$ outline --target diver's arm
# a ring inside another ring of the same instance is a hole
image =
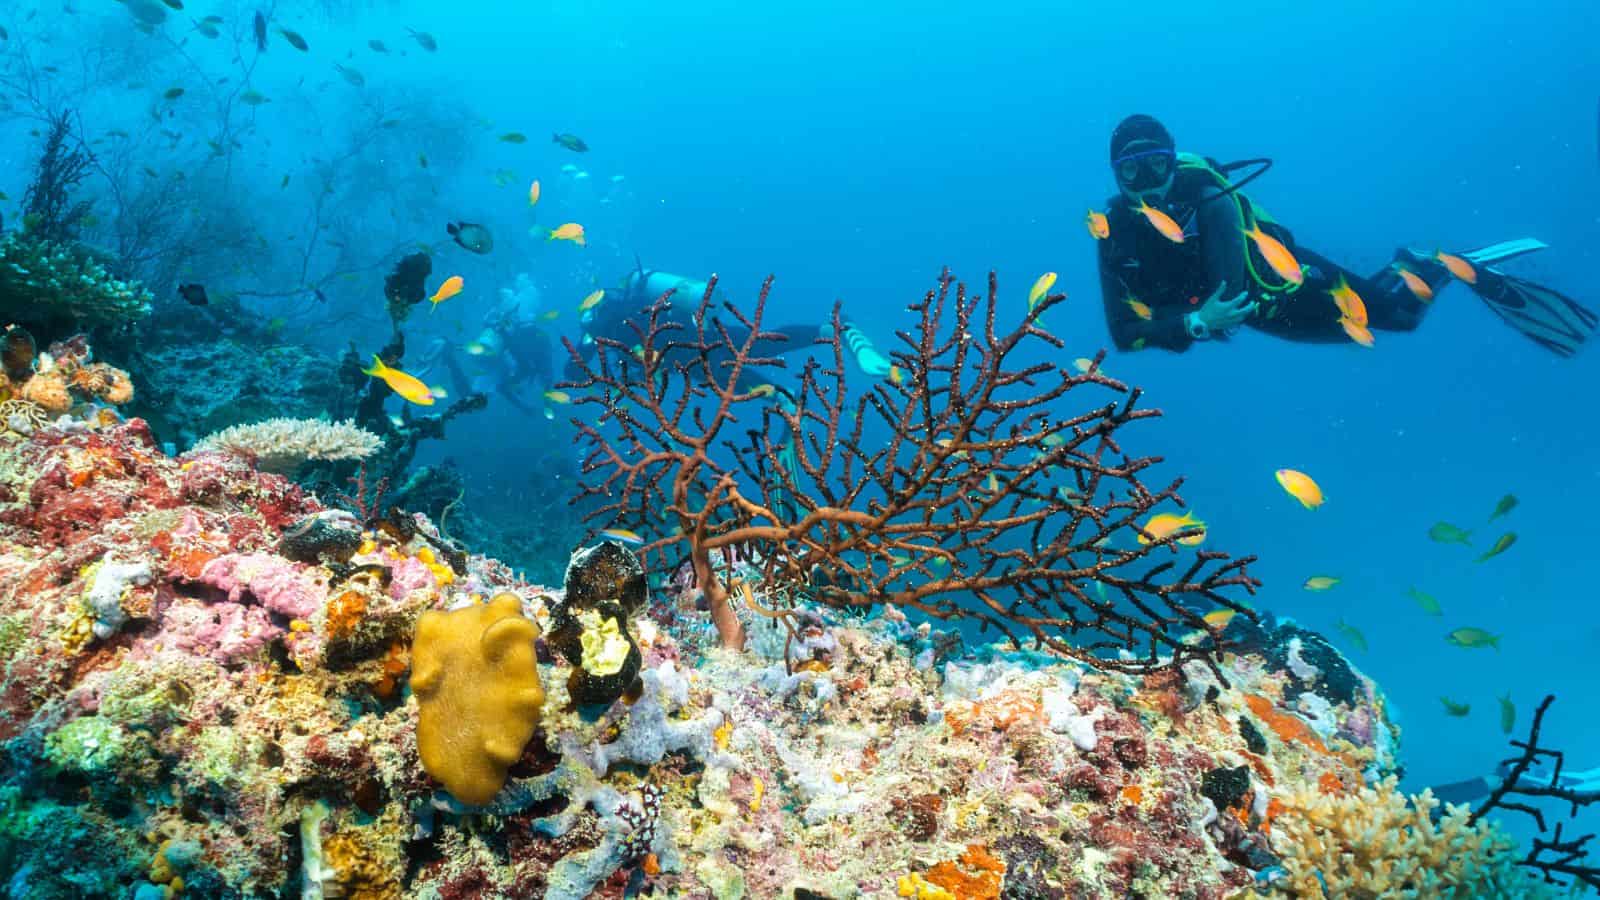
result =
[[[1117,260],[1113,258],[1109,241],[1102,241],[1099,261],[1099,270],[1106,321],[1117,350],[1128,351],[1157,347],[1177,352],[1184,352],[1195,340],[1186,327],[1183,311],[1154,311],[1150,320],[1141,319],[1125,301],[1133,293],[1116,272]]]

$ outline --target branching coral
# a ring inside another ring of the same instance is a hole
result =
[[[139,284],[115,278],[99,263],[77,248],[13,232],[0,239],[0,318],[39,329],[40,334],[50,335],[76,329],[118,324],[140,318],[149,313],[152,296]]]
[[[321,420],[277,418],[251,424],[230,427],[205,438],[193,448],[198,452],[220,452],[253,459],[260,470],[289,474],[308,460],[331,461],[365,459],[381,446],[380,438],[349,421],[329,422]]]
[[[1280,853],[1289,878],[1283,888],[1296,898],[1352,897],[1425,898],[1540,897],[1539,885],[1517,866],[1511,839],[1489,823],[1472,824],[1467,807],[1448,805],[1436,823],[1431,817],[1439,804],[1427,790],[1406,800],[1392,777],[1356,792],[1326,791],[1319,785],[1294,785],[1280,799],[1284,809],[1272,822],[1273,848]]]
[[[994,628],[1019,645],[1026,639],[1104,668],[1145,672],[1199,658],[1214,666],[1217,641],[1194,609],[1243,606],[1225,595],[1228,588],[1254,589],[1243,560],[1203,550],[1181,569],[1151,555],[1176,553],[1177,534],[1155,539],[1137,525],[1154,508],[1177,499],[1177,483],[1152,491],[1139,478],[1158,458],[1124,455],[1119,429],[1159,412],[1134,408],[1141,394],[1091,368],[1082,374],[1048,362],[1014,366],[1011,357],[1030,345],[1058,351],[1062,342],[1038,327],[1039,317],[1063,296],[1047,297],[1010,333],[997,332],[998,290],[991,274],[986,295],[970,295],[947,274],[912,310],[919,319],[894,356],[889,379],[852,401],[845,378],[843,323],[835,309],[831,337],[819,342],[832,367],[810,360],[791,389],[773,383],[781,359],[761,353],[784,336],[761,330],[769,278],[750,314],[724,303],[731,324],[718,319],[712,305],[714,277],[689,319],[674,318],[666,296],[630,325],[638,337],[631,347],[602,335],[592,364],[568,343],[582,401],[603,407],[599,423],[576,422],[589,449],[584,474],[601,473],[574,502],[594,501],[591,519],[646,532],[645,555],[685,546],[724,646],[743,646],[743,627],[713,555],[754,560],[765,583],[838,607],[860,609],[883,603]],[[759,420],[742,443],[728,434],[741,421]],[[1058,404],[1081,400],[1080,411],[1063,413]]]

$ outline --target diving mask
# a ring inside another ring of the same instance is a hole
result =
[[[1140,193],[1164,187],[1170,182],[1175,164],[1175,151],[1165,148],[1155,148],[1125,154],[1113,161],[1113,167],[1120,185],[1125,191]]]

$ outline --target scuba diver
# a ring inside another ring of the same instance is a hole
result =
[[[502,289],[500,299],[484,317],[482,329],[477,337],[463,348],[473,361],[478,373],[469,375],[456,351],[447,340],[438,339],[425,352],[418,370],[426,372],[434,363],[442,362],[449,373],[455,391],[462,396],[472,392],[494,392],[525,414],[533,415],[542,411],[546,418],[554,417],[547,405],[538,410],[525,397],[538,395],[553,386],[555,372],[552,340],[537,321],[538,294],[525,275],[519,275],[516,290]]]
[[[1120,193],[1109,200],[1103,223],[1091,213],[1090,227],[1099,240],[1099,268],[1106,319],[1116,348],[1125,351],[1157,347],[1181,353],[1197,341],[1222,338],[1241,325],[1294,341],[1323,343],[1355,340],[1370,346],[1371,330],[1408,331],[1418,328],[1435,294],[1453,279],[1465,281],[1501,319],[1556,355],[1572,356],[1600,323],[1595,313],[1560,293],[1489,267],[1547,246],[1534,239],[1515,240],[1459,254],[1429,254],[1406,248],[1397,249],[1393,262],[1371,276],[1357,275],[1296,242],[1292,234],[1238,190],[1270,168],[1271,160],[1257,159],[1225,164],[1177,150],[1169,131],[1152,117],[1135,114],[1121,121],[1110,137],[1110,162]],[[1228,175],[1251,165],[1255,170],[1235,183]]]
[[[583,331],[578,351],[586,362],[598,350],[597,338],[610,338],[625,347],[636,347],[648,319],[648,311],[654,302],[669,291],[673,293],[664,313],[664,319],[682,324],[685,329],[669,335],[667,341],[684,342],[692,340],[694,324],[691,318],[706,290],[708,282],[646,269],[641,265],[624,279],[619,292],[608,291],[598,304],[583,313],[580,323]],[[768,356],[810,351],[818,341],[831,337],[832,324],[814,325],[763,326],[764,331],[781,334],[788,340],[757,345],[753,355]],[[862,372],[871,377],[895,376],[894,367],[853,322],[844,321],[841,330],[842,341]],[[687,346],[666,350],[665,362],[672,364],[694,360],[696,352]],[[749,333],[740,323],[728,323],[728,333],[734,346],[740,346]],[[582,372],[576,361],[568,359],[566,380],[579,380]],[[708,342],[720,342],[720,334],[708,330]]]

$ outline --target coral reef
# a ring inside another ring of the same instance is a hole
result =
[[[276,418],[254,423],[233,426],[206,437],[194,446],[194,453],[217,452],[235,455],[251,461],[264,471],[292,474],[308,461],[345,461],[366,459],[382,446],[379,437],[357,426],[352,421],[330,422],[321,420]]]
[[[865,621],[823,607],[804,610],[798,643],[782,624],[747,607],[748,651],[721,651],[691,588],[648,591],[631,555],[612,545],[570,580],[571,593],[517,582],[503,565],[476,555],[453,567],[436,556],[434,525],[417,516],[408,531],[368,531],[347,561],[297,562],[276,550],[323,507],[280,477],[216,453],[175,461],[152,445],[147,427],[136,420],[95,431],[48,426],[5,450],[0,465],[0,751],[0,878],[25,878],[40,898],[181,887],[183,895],[230,898],[287,892],[399,897],[618,897],[647,890],[663,895],[744,896],[1223,897],[1278,874],[1279,821],[1315,786],[1351,785],[1395,771],[1395,742],[1376,688],[1351,666],[1339,701],[1317,693],[1335,686],[1276,666],[1300,631],[1261,628],[1219,662],[1227,684],[1199,661],[1139,677],[997,643],[962,654],[951,633],[910,622],[893,607]],[[406,692],[406,672],[428,681],[423,616],[495,615],[520,624],[510,645],[538,673],[548,695],[527,744],[512,734],[496,752],[510,761],[500,790],[456,796],[429,775],[418,749],[428,692]],[[579,646],[579,666],[533,637],[535,625],[551,633],[558,607],[578,614],[610,604],[641,657],[636,689],[600,706],[579,705],[567,686],[584,658],[605,657],[606,635]],[[752,578],[758,606],[774,602]]]

